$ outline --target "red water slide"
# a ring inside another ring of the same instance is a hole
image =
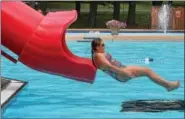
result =
[[[18,61],[22,62],[25,65],[31,68],[39,71],[66,77],[80,81],[91,83],[95,80],[96,70],[92,63],[91,59],[87,58],[78,57],[71,53],[66,44],[65,40],[65,36],[66,30],[70,24],[72,24],[77,18],[77,14],[75,10],[71,11],[51,12],[44,16],[40,13],[36,11],[22,2],[17,2],[13,1],[9,2],[3,1],[5,2],[1,2],[1,12],[2,18],[1,16],[2,27],[1,31],[2,39],[1,41],[2,45],[9,49],[13,52],[19,56]],[[14,62],[16,62],[12,57],[4,52],[2,52],[2,55]]]

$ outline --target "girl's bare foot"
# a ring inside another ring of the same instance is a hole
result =
[[[168,86],[167,90],[170,91],[177,89],[180,85],[180,82],[178,81],[173,81],[175,82],[170,82],[169,87]]]

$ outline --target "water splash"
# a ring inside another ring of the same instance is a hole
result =
[[[169,26],[170,16],[171,9],[170,5],[167,5],[166,4],[162,5],[163,6],[159,9],[158,20],[158,28],[163,30],[165,34],[167,31]]]

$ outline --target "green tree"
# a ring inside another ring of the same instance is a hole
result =
[[[75,8],[78,14],[79,17],[80,15],[81,3],[81,1],[75,1]]]
[[[39,1],[38,4],[38,8],[42,10],[42,11],[45,16],[47,13],[47,9],[49,1]]]
[[[168,1],[168,4],[171,5],[173,4],[173,1]]]
[[[88,18],[88,23],[91,28],[97,27],[96,26],[96,21],[97,9],[97,5],[98,7],[97,1],[91,1],[90,4],[90,10]]]
[[[120,20],[120,1],[116,1],[114,2],[113,3],[114,8],[113,13],[113,19]]]
[[[135,18],[136,16],[136,1],[129,1],[129,7],[127,21],[127,25],[130,26],[128,25],[132,26],[136,24]]]
[[[161,6],[163,2],[164,1],[152,1],[152,6]]]

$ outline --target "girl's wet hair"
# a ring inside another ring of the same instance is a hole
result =
[[[96,49],[96,47],[100,45],[102,40],[103,39],[97,38],[95,40],[94,38],[92,42],[91,43],[91,48],[94,52]]]
[[[91,43],[91,55],[93,64],[96,68],[95,62],[94,64],[93,56],[94,52],[96,49],[96,47],[100,45],[102,40],[103,39],[97,38],[93,39],[93,41]]]

